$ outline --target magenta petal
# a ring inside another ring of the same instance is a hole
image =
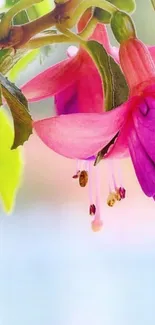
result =
[[[134,124],[136,131],[141,143],[145,149],[145,150],[152,160],[155,162],[155,98],[151,97],[146,97],[146,98],[133,112],[133,118]]]
[[[86,62],[81,67],[79,75],[78,84],[78,97],[79,107],[78,111],[82,113],[88,113],[86,112],[93,113],[102,113],[104,110],[103,92],[101,79],[97,69],[93,62],[92,61],[92,65],[88,66]],[[89,70],[89,76],[88,73],[88,68]]]
[[[77,82],[74,82],[72,85],[66,88],[55,96],[55,106],[57,115],[67,114],[78,113],[80,108],[79,105],[78,101],[78,97]]]
[[[100,150],[107,144],[123,125],[126,116],[128,111],[128,105],[122,105],[114,110],[106,113],[100,114],[90,113],[63,115],[34,122],[34,128],[38,135],[47,146],[56,152],[60,154],[69,158],[87,159],[95,154]]]
[[[88,64],[83,62],[79,71],[78,78],[72,85],[66,88],[61,92],[58,93],[55,97],[55,101],[56,111],[58,115],[64,114],[79,113],[99,113],[103,112],[104,108],[103,95],[102,85],[100,76],[93,62],[88,66]],[[89,69],[89,79],[88,76],[88,67]]]
[[[81,65],[81,60],[80,56],[77,55],[77,56],[63,61],[49,68],[38,75],[27,83],[21,87],[21,89],[26,98],[31,102],[36,101],[38,101],[42,99],[50,97],[63,90],[68,86],[72,84],[73,80],[74,82],[78,76],[78,72]]]
[[[149,157],[142,145],[134,128],[133,121],[130,126],[130,130],[128,136],[128,141],[129,149],[132,160],[138,180],[145,194],[150,197],[154,195],[155,193],[155,166],[153,162]]]
[[[127,132],[126,125],[124,125],[118,136],[117,140],[116,141],[109,151],[105,158],[124,158],[129,156],[128,141],[128,136]]]

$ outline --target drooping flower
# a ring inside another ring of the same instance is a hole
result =
[[[121,45],[119,53],[121,66],[124,73],[130,89],[130,97],[128,101],[110,112],[98,113],[90,113],[63,115],[34,122],[34,127],[38,135],[47,146],[56,152],[69,158],[86,159],[97,154],[105,146],[116,136],[116,140],[105,155],[105,158],[113,159],[130,155],[133,163],[138,180],[144,192],[147,196],[155,198],[155,65],[148,49],[142,42],[137,39],[130,39]],[[111,197],[108,198],[109,205],[112,206],[115,201],[125,197],[125,191],[121,184],[117,187],[114,180],[115,192],[110,193]],[[94,220],[93,227],[97,231],[101,224],[101,219],[97,216]],[[91,213],[97,213],[92,205],[91,207]]]
[[[82,113],[84,117],[84,113],[100,113],[104,111],[104,93],[100,76],[94,63],[86,51],[80,47],[79,51],[75,46],[71,46],[68,50],[68,56],[69,58],[51,67],[40,74],[24,85],[21,89],[24,94],[30,102],[37,101],[46,98],[54,96],[55,106],[57,115],[71,116],[69,114]],[[90,39],[94,39],[103,45],[109,54],[118,62],[118,49],[111,46],[109,40],[106,28],[103,24],[97,24],[97,25]],[[96,204],[94,204],[93,198],[91,193],[93,184],[92,183],[90,175],[89,179],[90,215],[95,216],[93,227],[96,232],[102,225],[102,221],[100,220],[99,203],[99,196],[97,193],[96,196]],[[73,179],[78,178],[81,187],[81,180],[84,181],[83,175],[91,174],[91,157],[89,162],[77,162],[77,169]],[[78,30],[82,31],[90,17],[90,12],[88,10],[79,23]],[[97,172],[96,174],[96,192],[99,193],[99,181],[97,181]],[[76,159],[76,154],[72,157]]]

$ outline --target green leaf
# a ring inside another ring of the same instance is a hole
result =
[[[92,58],[96,64],[97,67],[100,74],[104,89],[105,97],[105,110],[108,111],[120,105],[127,100],[129,92],[128,86],[126,82],[125,78],[119,66],[114,60],[106,51],[103,47],[102,45],[95,41],[87,41],[86,44],[86,48]]]
[[[2,93],[11,111],[14,122],[15,135],[14,140],[12,145],[12,149],[14,149],[21,145],[26,141],[27,141],[29,137],[32,133],[32,120],[28,110],[28,105],[27,101],[25,97],[22,93],[17,87],[1,74],[0,75],[0,82],[2,89]]]
[[[22,156],[19,148],[14,150],[11,150],[11,146],[13,141],[14,134],[13,136],[13,130],[7,115],[1,108],[0,115],[0,197],[1,197],[4,208],[4,209],[8,214],[12,210],[16,196],[17,191],[19,186],[21,182],[22,177],[23,165]]]
[[[27,53],[27,50],[23,49],[17,50],[17,51],[15,54],[13,49],[2,49],[4,50],[0,50],[0,73],[4,74],[4,75],[8,73],[14,66],[23,56],[23,55]]]
[[[151,0],[152,5],[155,11],[155,0]]]
[[[2,105],[2,89],[0,84],[0,108]]]

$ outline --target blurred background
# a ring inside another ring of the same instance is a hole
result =
[[[92,233],[90,225],[91,221],[88,212],[89,203],[87,189],[81,189],[72,177],[75,171],[75,162],[61,157],[48,149],[34,134],[24,146],[25,169],[22,186],[18,194],[14,212],[11,216],[7,216],[0,212],[0,325],[124,325],[154,325],[155,319],[155,204],[152,200],[145,197],[138,185],[130,159],[119,163],[123,173],[123,183],[127,191],[127,198],[112,208],[107,207],[106,202],[108,188],[106,177],[106,169],[104,164],[100,164],[101,192],[101,211],[104,224],[103,230],[98,233]],[[133,17],[136,24],[138,35],[145,43],[154,45],[155,41],[155,13],[152,8],[149,0],[137,0],[137,10]],[[21,85],[42,70],[64,58],[67,46],[62,46],[55,45],[40,65],[40,57],[29,65],[27,69],[20,73],[17,78],[17,84]],[[54,114],[53,101],[50,99],[34,104],[30,107],[33,117],[37,119]]]

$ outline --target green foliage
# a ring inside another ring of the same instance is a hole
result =
[[[152,4],[152,5],[155,11],[155,0],[151,0]]]
[[[7,213],[11,212],[12,208],[13,208],[14,202],[16,195],[17,190],[21,182],[22,177],[23,165],[22,157],[21,153],[19,149],[11,150],[11,146],[13,141],[14,134],[13,136],[13,130],[8,117],[6,113],[1,109],[0,114],[0,195],[3,205],[4,209]]]
[[[86,42],[87,46],[87,51],[88,51],[95,62],[98,69],[100,73],[102,81],[104,87],[105,99],[105,107],[106,111],[112,110],[114,108],[120,105],[127,100],[129,91],[128,88],[125,78],[119,66],[114,60],[111,56],[109,56],[105,49],[104,49],[102,45],[95,41],[88,41]]]
[[[11,111],[14,122],[15,135],[13,143],[11,148],[14,149],[21,145],[26,141],[27,141],[29,137],[32,133],[32,120],[30,115],[28,111],[28,106],[26,98],[24,96],[18,88],[6,78],[1,74],[0,75],[0,82],[2,90],[2,93],[5,98],[8,105]]]

